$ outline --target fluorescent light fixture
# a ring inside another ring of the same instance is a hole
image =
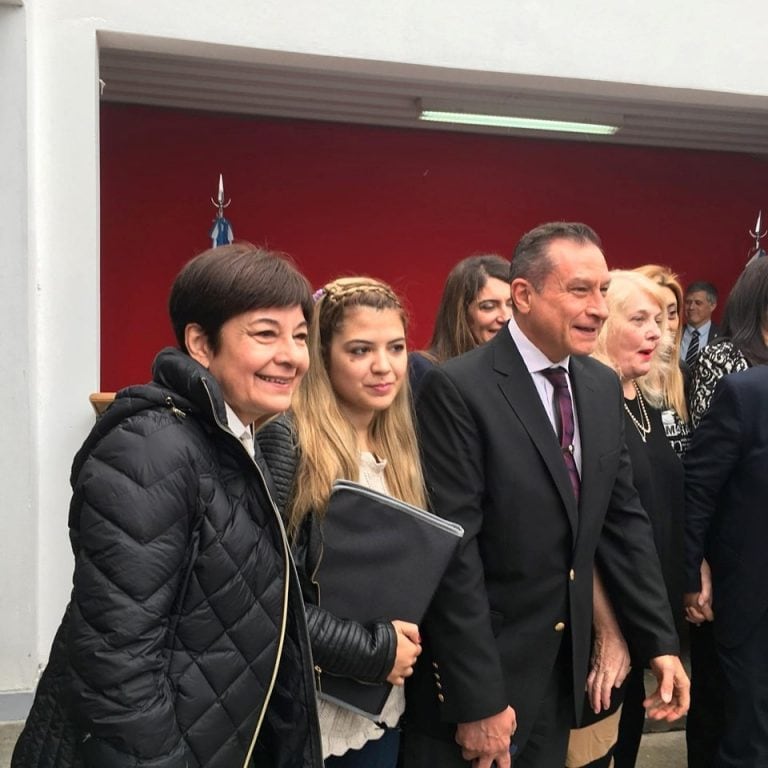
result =
[[[501,127],[517,129],[575,133],[599,135],[613,135],[619,130],[619,126],[602,124],[531,118],[475,113],[422,110],[419,119],[427,121],[491,127]]]

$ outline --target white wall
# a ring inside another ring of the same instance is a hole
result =
[[[0,90],[3,94],[0,206],[5,215],[0,237],[3,278],[0,282],[0,328],[5,374],[0,380],[2,510],[0,514],[0,691],[32,688],[67,598],[72,568],[66,532],[69,463],[92,421],[86,395],[98,387],[99,307],[98,60],[97,37],[153,50],[198,53],[208,44],[226,47],[231,59],[248,58],[279,63],[299,54],[329,57],[316,62],[319,67],[356,67],[402,76],[414,64],[461,70],[441,75],[490,82],[501,74],[566,79],[576,87],[609,91],[632,84],[700,90],[699,101],[728,94],[744,103],[768,96],[764,0],[691,0],[608,3],[603,0],[480,0],[471,4],[466,0],[218,0],[26,0],[23,8],[0,6]]]
[[[27,148],[25,11],[19,7],[0,6],[0,93],[4,94],[0,135],[0,166],[3,180],[0,184],[0,209],[3,223],[0,229],[0,343],[3,375],[0,379],[0,484],[0,610],[0,690],[28,688],[37,664],[35,595],[37,548],[36,513],[34,482],[36,457],[31,396],[34,389],[33,343],[34,335],[30,326],[30,310],[33,299],[27,245]]]
[[[729,5],[719,0],[652,0],[642,3],[610,3],[605,0],[476,0],[342,0],[221,0],[159,0],[153,3],[112,0],[26,0],[30,4],[52,8],[52,24],[73,24],[164,38],[166,51],[177,41],[199,41],[271,51],[343,57],[381,62],[417,64],[479,71],[652,85],[765,96],[768,86],[763,75],[768,58],[764,29],[767,14],[762,0],[737,0]]]

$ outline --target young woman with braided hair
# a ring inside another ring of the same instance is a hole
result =
[[[366,627],[325,612],[318,594],[323,589],[314,582],[323,551],[323,515],[335,480],[349,479],[423,508],[425,494],[412,418],[407,376],[406,314],[399,298],[386,283],[364,276],[333,280],[316,293],[315,313],[309,330],[310,369],[294,399],[291,424],[278,421],[267,426],[258,437],[262,446],[275,439],[277,431],[290,429],[295,449],[295,479],[285,507],[299,574],[303,580],[312,648],[321,687],[324,673],[375,683],[387,681],[394,684],[378,723],[322,699],[319,704],[323,752],[328,768],[395,768],[399,743],[397,726],[404,709],[403,685],[421,651],[418,627],[392,616]]]

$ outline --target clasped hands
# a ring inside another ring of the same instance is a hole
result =
[[[685,617],[688,622],[698,625],[706,622],[710,622],[714,620],[714,614],[712,608],[712,585],[711,570],[707,561],[703,560],[700,570],[701,580],[701,590],[697,592],[686,593],[684,596],[684,603]]]

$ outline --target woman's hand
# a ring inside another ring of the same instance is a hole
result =
[[[609,708],[613,689],[621,686],[630,670],[630,659],[629,652],[598,570],[593,567],[593,609],[594,639],[590,670],[587,681],[586,688],[591,707],[596,714]]]
[[[621,686],[630,670],[630,658],[627,645],[621,632],[617,630],[596,634],[594,639],[591,666],[587,681],[587,693],[593,711],[597,714],[610,708],[612,690]]]
[[[409,622],[395,620],[391,622],[395,628],[397,639],[397,647],[394,666],[386,679],[390,684],[403,686],[406,678],[413,674],[413,668],[422,650],[419,629],[417,625]]]

